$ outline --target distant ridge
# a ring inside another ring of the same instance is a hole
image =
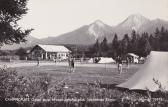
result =
[[[140,14],[135,14],[128,16],[126,19],[117,25],[115,26],[111,26],[106,24],[102,21],[101,20],[97,20],[92,23],[88,25],[81,26],[81,27],[77,29],[55,37],[51,37],[40,39],[35,38],[31,36],[27,38],[27,43],[18,44],[10,45],[12,46],[6,45],[1,48],[3,50],[10,50],[17,49],[20,47],[28,47],[32,46],[36,44],[65,44],[84,45],[89,45],[95,43],[95,42],[98,38],[100,42],[105,36],[109,42],[112,42],[113,38],[115,33],[117,33],[119,39],[122,39],[125,33],[126,34],[130,34],[133,29],[137,31],[135,32],[141,33],[146,32],[150,33],[154,33],[156,27],[161,28],[163,25],[167,30],[168,28],[168,22],[161,19],[159,19],[151,20],[145,17]]]

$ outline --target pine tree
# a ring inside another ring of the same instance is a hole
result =
[[[155,39],[152,34],[151,34],[149,38],[149,42],[151,47],[151,51],[152,49],[154,52],[155,48]]]
[[[135,53],[139,52],[138,51],[137,48],[138,50],[137,46],[138,48],[138,40],[139,42],[138,38],[139,39],[137,35],[139,35],[135,33],[137,32],[134,30],[133,30],[131,35],[132,35],[130,44],[131,48],[130,46],[130,52]]]
[[[149,56],[150,50],[151,52],[151,48],[148,38],[148,34],[147,33],[143,33],[140,39],[139,38],[138,47],[138,55],[146,57],[148,54]]]
[[[155,31],[155,37],[159,37],[160,32],[158,26]]]
[[[113,49],[117,49],[118,45],[118,38],[117,34],[115,34],[112,42],[112,47]]]
[[[120,41],[119,40],[118,45],[117,54],[118,52],[117,56],[121,56],[122,58],[123,52],[122,41]]]
[[[130,46],[129,42],[130,44],[130,39],[128,35],[129,34],[125,34],[123,39],[122,40],[122,54],[124,55],[128,53]]]
[[[25,37],[30,33],[32,29],[28,30],[20,30],[22,29],[18,24],[17,22],[22,18],[22,16],[26,14],[28,9],[27,9],[26,5],[28,0],[0,0],[0,46],[3,46],[5,44],[10,44],[24,42],[26,41]]]
[[[112,53],[112,57],[115,58],[118,56],[118,51],[117,53],[119,43],[117,34],[115,34],[112,42],[112,50],[111,48]]]
[[[161,30],[160,31],[160,42],[159,40],[160,46],[160,50],[163,51],[167,51],[168,49],[168,36],[164,27],[162,26]]]
[[[157,51],[160,51],[160,32],[158,28],[156,28],[155,33],[155,45],[154,49]]]
[[[93,44],[93,45],[90,49],[90,53],[94,56],[100,56],[100,44],[98,39],[97,39],[95,44]]]
[[[108,46],[106,37],[104,37],[104,38],[100,45],[102,53],[103,52],[104,53],[108,51],[109,47]]]

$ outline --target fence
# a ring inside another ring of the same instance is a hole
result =
[[[19,56],[15,56],[17,55],[13,56],[0,56],[0,61],[9,62],[13,60],[19,60]]]

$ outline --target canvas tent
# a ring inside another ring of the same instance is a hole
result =
[[[104,57],[100,57],[100,59],[98,63],[114,63],[115,62],[112,58]]]
[[[94,63],[94,59],[92,58],[91,57],[88,61],[88,63]]]
[[[121,87],[130,89],[131,90],[147,90],[147,89],[151,91],[156,91],[160,88],[158,86],[154,81],[154,80],[159,82],[159,85],[160,83],[163,89],[168,90],[168,52],[162,52],[152,51],[150,54],[149,58],[147,60],[143,66],[142,64],[142,67],[127,81],[121,84],[117,85],[117,87]]]

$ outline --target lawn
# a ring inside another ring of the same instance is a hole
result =
[[[107,84],[110,85],[115,84],[119,84],[125,81],[129,78],[139,69],[140,65],[130,65],[130,67],[128,68],[124,66],[122,74],[119,74],[117,70],[117,65],[115,64],[109,64],[105,65],[103,64],[99,64],[92,66],[86,64],[86,66],[82,64],[83,65],[77,64],[79,65],[75,67],[75,72],[71,73],[68,71],[70,71],[68,66],[64,65],[65,66],[54,65],[36,66],[17,67],[11,69],[15,69],[20,75],[32,76],[36,76],[36,74],[41,73],[45,73],[50,76],[51,76],[52,80],[52,85],[57,84],[62,81],[64,81],[66,84],[76,86],[80,84],[93,83],[98,80],[99,81],[103,84]]]
[[[5,96],[11,95],[10,97],[22,98],[45,99],[85,99],[85,102],[82,101],[78,102],[56,102],[33,102],[32,104],[40,104],[45,105],[50,103],[54,105],[59,105],[60,103],[66,105],[77,104],[86,105],[90,105],[86,107],[99,107],[106,105],[106,106],[123,107],[122,104],[131,105],[137,105],[137,100],[139,105],[145,104],[149,105],[153,103],[147,102],[141,102],[141,99],[145,99],[142,101],[146,101],[149,96],[145,94],[134,91],[124,90],[120,90],[119,88],[115,88],[114,86],[123,82],[130,78],[134,73],[136,73],[141,66],[140,64],[132,64],[128,69],[124,64],[122,74],[118,73],[116,64],[81,64],[77,63],[75,67],[75,72],[71,73],[69,71],[69,67],[65,64],[56,64],[48,65],[46,64],[38,66],[37,65],[31,66],[24,66],[7,68],[14,70],[18,73],[18,78],[13,78],[13,76],[10,77],[11,73],[9,73],[10,75],[6,72],[2,70],[0,71],[9,77],[3,82],[8,82],[6,86],[9,88],[4,90]],[[104,102],[105,101],[90,102],[89,99],[105,99],[108,98],[112,100],[109,103],[108,101]],[[137,107],[142,107],[141,105]],[[24,103],[30,104],[26,102]],[[21,104],[23,103],[18,103]],[[82,107],[84,106],[79,106]]]

